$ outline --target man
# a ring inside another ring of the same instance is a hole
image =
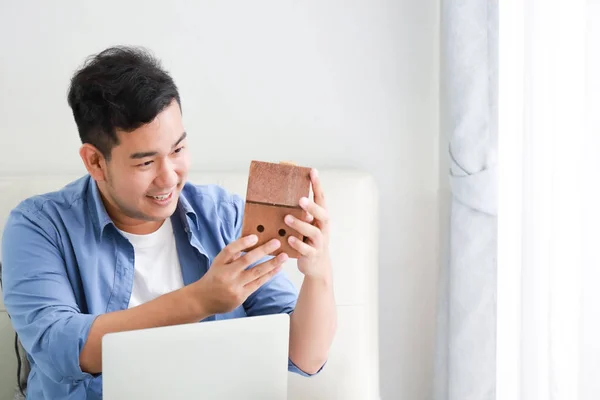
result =
[[[135,48],[118,47],[105,50],[89,60],[72,78],[68,98],[82,143],[79,153],[89,174],[56,192],[27,199],[10,214],[2,239],[4,303],[31,363],[27,394],[30,399],[78,399],[101,398],[101,339],[106,333],[136,329],[276,313],[290,313],[289,370],[307,376],[317,373],[324,364],[337,326],[328,246],[329,226],[323,191],[316,170],[311,173],[315,201],[304,198],[299,203],[310,215],[307,221],[285,219],[289,226],[309,239],[304,242],[295,240],[289,243],[302,254],[297,264],[305,279],[298,295],[281,270],[287,255],[267,256],[280,245],[278,239],[246,253],[257,237],[240,237],[244,200],[216,186],[195,186],[186,182],[189,164],[188,137],[183,126],[180,99],[175,83],[150,54]]]

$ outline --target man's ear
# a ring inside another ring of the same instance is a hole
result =
[[[106,168],[107,168],[105,159],[101,152],[94,146],[85,142],[81,147],[79,153],[82,160],[88,172],[93,179],[97,181],[105,181],[107,174]]]

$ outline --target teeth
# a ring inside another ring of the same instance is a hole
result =
[[[171,195],[169,194],[161,196],[151,196],[155,199],[159,200],[160,201],[165,200]]]

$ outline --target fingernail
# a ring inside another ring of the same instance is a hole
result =
[[[317,169],[313,169],[314,176],[317,177],[319,176],[319,174]]]
[[[249,244],[253,244],[257,242],[258,241],[258,237],[257,236],[253,234],[253,235],[248,236],[247,241]]]
[[[304,197],[302,197],[301,199],[300,197],[299,204],[304,207],[307,206],[309,201],[308,198]]]
[[[295,243],[297,239],[293,236],[289,236],[288,239],[289,242],[293,244],[294,243]]]
[[[274,249],[279,247],[280,245],[280,244],[279,240],[275,239],[274,239],[269,242],[269,247]]]
[[[293,224],[294,220],[294,219],[291,215],[287,215],[285,218],[286,223],[291,224]]]
[[[278,262],[282,263],[288,260],[288,255],[285,253],[281,253],[281,254],[277,256]]]

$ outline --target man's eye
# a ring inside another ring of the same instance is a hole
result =
[[[178,153],[183,150],[184,147],[183,146],[178,148],[173,152]]]
[[[150,165],[154,162],[152,161],[148,161],[141,164],[136,165],[139,167],[145,167]]]

